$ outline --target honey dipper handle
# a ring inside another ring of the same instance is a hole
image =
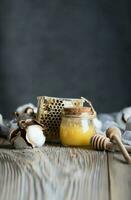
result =
[[[122,144],[121,139],[121,133],[120,129],[116,128],[118,127],[114,127],[112,128],[108,128],[106,132],[107,137],[109,137],[112,142],[115,141],[116,141],[116,142],[118,146],[121,151],[121,152],[126,160],[127,160],[128,163],[131,164],[131,159],[124,145]]]
[[[117,136],[114,136],[115,141],[116,140],[119,147],[124,157],[130,165],[131,163],[131,159],[125,147]]]

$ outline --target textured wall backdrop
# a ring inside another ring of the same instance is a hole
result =
[[[1,0],[0,11],[0,89],[1,93],[0,98],[0,112],[7,116],[20,104],[28,102],[36,103],[36,95],[44,95],[64,97],[75,97],[84,96],[93,100],[94,105],[99,112],[107,112],[116,111],[128,105],[131,105],[131,18],[130,5],[128,0],[109,0],[94,0],[90,1],[84,0],[50,0],[46,1],[40,0]]]

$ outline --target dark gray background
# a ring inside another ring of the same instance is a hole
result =
[[[116,111],[126,106],[131,105],[131,18],[130,5],[128,0],[108,0],[46,0],[1,0],[0,3],[0,89],[1,93],[0,98],[0,112],[7,116],[20,104],[31,102],[36,103],[36,96],[40,95],[44,95],[64,97],[78,97],[83,96],[93,101],[95,107],[98,112],[109,112]]]

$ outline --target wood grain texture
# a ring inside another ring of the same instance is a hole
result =
[[[90,150],[75,148],[68,148],[52,146],[45,146],[42,148],[37,149],[19,150],[0,149],[0,200],[44,200],[109,200],[108,170],[107,163],[107,154],[104,152],[88,151]]]
[[[114,153],[109,153],[108,155],[109,173],[110,197],[111,200],[131,200],[131,165],[127,164],[124,159],[122,155],[118,153],[112,154]]]

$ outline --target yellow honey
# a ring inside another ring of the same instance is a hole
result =
[[[72,111],[72,107],[70,113],[68,112],[67,114],[66,111],[64,115],[63,115],[60,127],[60,137],[61,141],[64,146],[90,146],[90,141],[93,135],[95,135],[95,128],[93,124],[92,116],[90,116],[88,112],[85,112],[85,108],[79,111],[77,107],[77,109],[76,108],[74,113],[74,107],[73,109],[73,114]],[[69,111],[69,109],[67,110]],[[76,109],[77,111],[76,113]]]

